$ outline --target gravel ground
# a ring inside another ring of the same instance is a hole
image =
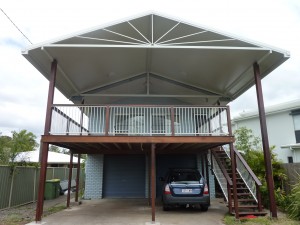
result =
[[[8,209],[2,210],[0,212],[0,225],[23,225],[35,220],[36,203],[31,203],[25,205]],[[46,216],[61,210],[65,208],[66,204],[67,196],[63,195],[55,199],[51,200],[45,200],[44,203],[44,216]],[[71,199],[71,202],[74,202],[74,199]]]

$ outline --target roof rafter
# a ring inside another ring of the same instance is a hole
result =
[[[152,43],[137,29],[132,23],[131,23],[128,21],[126,22],[141,35],[148,43]]]
[[[187,37],[193,36],[199,34],[205,33],[208,31],[201,31],[199,32],[194,33],[187,35],[182,36],[175,38],[171,39],[161,42],[157,43],[160,44],[164,44],[164,43],[180,39]]]
[[[131,81],[139,79],[146,76],[146,73],[143,72],[143,73],[138,74],[130,76],[131,77],[127,77],[123,79],[122,79],[112,82],[97,86],[86,90],[82,91],[82,94],[91,94],[93,93],[102,91],[113,87],[121,85],[125,83],[131,82]]]
[[[121,34],[117,32],[112,31],[107,29],[102,29],[102,30],[113,33],[114,34],[124,37],[130,39],[135,40],[142,43],[146,44],[147,42],[141,40],[131,37],[130,37],[126,35]]]
[[[214,92],[213,92],[202,87],[200,87],[184,82],[168,77],[167,76],[155,73],[151,73],[151,76],[157,78],[161,80],[165,80],[166,81],[177,85],[183,87],[199,92],[206,93],[207,95],[218,96],[222,96],[221,94]]]

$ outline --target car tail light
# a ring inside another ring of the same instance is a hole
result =
[[[170,188],[169,185],[166,185],[164,190],[164,194],[171,194]]]
[[[207,184],[205,184],[204,190],[204,194],[207,195],[209,194],[209,190]]]

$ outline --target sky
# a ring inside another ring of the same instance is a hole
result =
[[[75,32],[104,24],[111,23],[126,18],[153,12],[179,19],[194,24],[211,28],[283,49],[290,51],[292,57],[262,80],[265,106],[267,106],[300,99],[300,0],[254,0],[250,1],[230,0],[211,1],[193,0],[177,1],[161,0],[143,1],[145,0],[109,1],[68,1],[54,0],[50,1],[30,0],[25,1],[5,0],[0,3],[0,7],[30,40],[34,44],[46,41]],[[43,133],[46,109],[46,103],[49,83],[21,54],[21,50],[30,45],[28,41],[14,26],[0,10],[0,132],[4,135],[9,135],[11,131],[25,129],[32,132],[40,137]],[[244,111],[257,109],[256,90],[252,88],[230,104],[233,117]],[[56,90],[54,103],[70,103]]]

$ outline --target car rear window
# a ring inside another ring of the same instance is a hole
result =
[[[183,172],[179,171],[181,172],[177,171],[179,172],[173,172],[170,174],[169,181],[171,182],[175,182],[190,181],[188,182],[192,181],[196,181],[199,182],[200,178],[200,175],[198,173],[194,172],[189,172],[181,171]]]

